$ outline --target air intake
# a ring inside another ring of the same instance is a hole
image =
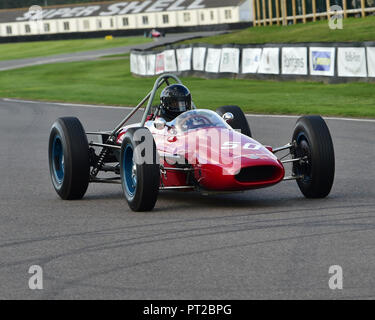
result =
[[[271,181],[277,179],[280,173],[278,168],[274,166],[251,166],[253,167],[242,168],[240,172],[235,177],[237,181],[245,183],[260,182],[264,182]]]

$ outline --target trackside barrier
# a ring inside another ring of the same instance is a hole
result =
[[[316,81],[335,82],[364,81],[375,82],[375,42],[357,42],[355,43],[310,43],[288,44],[244,45],[222,45],[222,46],[202,44],[171,46],[159,51],[146,51],[132,50],[130,57],[130,66],[132,74],[143,77],[151,77],[165,73],[175,73],[185,76],[195,76],[207,78],[248,78],[281,80],[304,79]]]

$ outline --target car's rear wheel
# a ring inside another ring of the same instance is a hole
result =
[[[334,182],[335,166],[335,159],[333,143],[329,130],[324,120],[319,116],[304,116],[297,121],[293,136],[293,140],[296,144],[294,155],[295,158],[303,158],[304,160],[300,162],[295,162],[293,166],[293,173],[297,176],[302,176],[302,178],[297,180],[298,186],[306,198],[325,198],[330,192]]]
[[[126,133],[122,143],[121,152],[120,169],[123,191],[130,208],[134,211],[138,212],[151,211],[155,206],[158,195],[160,183],[160,168],[159,157],[153,137],[148,128],[131,128]]]
[[[221,116],[228,112],[232,113],[234,117],[234,119],[227,123],[234,129],[241,130],[241,133],[247,136],[252,137],[251,129],[244,113],[239,106],[222,106],[217,109],[216,112]]]
[[[85,194],[87,190],[89,182],[89,172],[90,168],[89,161],[89,148],[86,134],[81,123],[77,118],[71,117],[59,118],[53,125],[51,129],[49,141],[49,163],[51,179],[55,190],[60,197],[65,200],[72,200],[81,199]]]

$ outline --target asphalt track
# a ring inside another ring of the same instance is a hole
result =
[[[105,56],[112,55],[129,53],[131,49],[139,49],[146,50],[159,45],[165,45],[176,42],[189,39],[210,36],[222,33],[224,31],[209,31],[205,32],[195,32],[187,33],[167,34],[165,38],[156,39],[152,42],[143,44],[126,46],[106,49],[80,52],[63,54],[55,55],[44,57],[21,59],[14,60],[0,61],[0,71],[2,71],[20,68],[28,66],[39,65],[53,63],[57,63],[81,61],[95,60],[96,59]]]
[[[121,108],[99,108],[45,103],[30,103],[12,100],[0,100],[0,299],[293,299],[316,299],[375,298],[375,230],[374,148],[375,122],[328,119],[335,146],[337,166],[336,179],[331,195],[324,200],[308,200],[303,198],[294,182],[286,182],[271,188],[235,194],[203,196],[196,193],[162,192],[152,213],[134,213],[129,210],[120,187],[115,185],[91,185],[84,200],[67,203],[59,199],[52,188],[49,175],[47,157],[47,144],[50,126],[56,118],[63,116],[78,116],[87,130],[111,129],[128,110]],[[292,117],[248,116],[255,137],[263,143],[277,146],[288,142],[296,119]],[[44,271],[44,289],[33,291],[28,288],[28,270],[31,265],[41,265]],[[328,286],[330,265],[341,265],[344,275],[344,290],[331,291]]]

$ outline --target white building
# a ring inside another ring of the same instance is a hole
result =
[[[76,33],[83,33],[103,31],[139,31],[153,28],[164,29],[197,29],[212,26],[216,28],[225,25],[232,25],[251,22],[253,17],[251,0],[145,0],[141,1],[114,1],[95,4],[55,6],[41,8],[36,6],[26,9],[0,10],[0,37],[7,37],[35,35],[54,35]]]

